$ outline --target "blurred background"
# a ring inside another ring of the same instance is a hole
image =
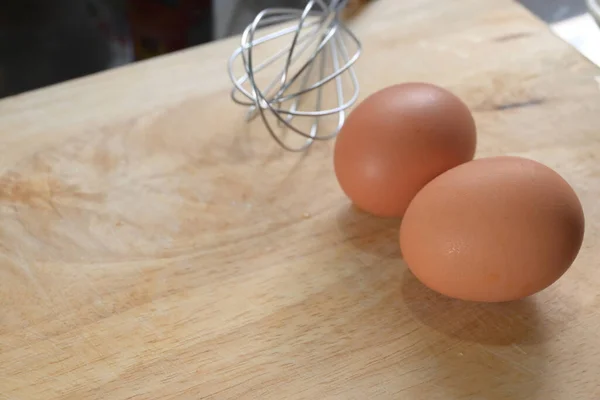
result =
[[[302,7],[307,0],[0,0],[0,98],[35,89],[133,62],[157,56],[240,33],[261,9],[274,6]],[[592,24],[594,30],[598,28],[589,13],[585,2],[597,0],[520,0],[524,5],[550,24],[560,24],[565,35],[581,41],[582,32],[590,27],[582,28],[581,18]],[[568,29],[565,21],[570,22],[580,20],[578,25]],[[588,40],[587,47],[600,49],[600,41],[589,44]]]

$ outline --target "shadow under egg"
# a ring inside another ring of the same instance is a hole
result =
[[[499,345],[539,344],[548,340],[548,333],[543,329],[544,323],[542,316],[533,298],[527,298],[517,301],[502,303],[480,303],[453,299],[434,292],[421,283],[417,279],[410,271],[406,270],[403,275],[402,296],[405,304],[416,319],[425,325],[441,333],[460,340],[482,344]]]
[[[354,247],[362,251],[370,253],[382,257],[400,259],[402,257],[399,245],[399,229],[401,220],[398,218],[380,218],[367,213],[359,209],[354,205],[349,205],[344,207],[338,212],[337,219],[338,226],[345,240]]]

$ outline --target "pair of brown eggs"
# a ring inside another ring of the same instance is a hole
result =
[[[581,203],[571,186],[555,171],[535,161],[519,157],[495,157],[473,160],[477,141],[476,126],[470,110],[456,95],[435,85],[423,83],[407,83],[389,87],[372,94],[352,111],[335,142],[334,169],[340,186],[358,208],[380,217],[402,217],[399,240],[403,257],[410,270],[426,286],[449,297],[474,301],[496,302],[516,300],[543,290],[561,277],[573,263],[580,249],[584,233],[584,217]]]

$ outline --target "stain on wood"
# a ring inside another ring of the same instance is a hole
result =
[[[512,33],[504,35],[497,37],[494,38],[493,41],[498,42],[507,42],[520,39],[529,37],[533,35],[533,33],[531,32],[518,32],[516,33]]]
[[[492,108],[499,111],[516,109],[529,107],[541,105],[545,102],[543,99],[533,99],[531,100],[521,101],[510,103],[496,105]]]

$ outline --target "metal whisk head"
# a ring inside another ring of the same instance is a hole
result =
[[[301,151],[306,149],[316,140],[327,140],[335,137],[344,123],[347,109],[356,102],[359,92],[359,84],[352,67],[361,54],[361,43],[341,20],[341,13],[349,0],[334,0],[327,4],[322,0],[310,0],[304,9],[272,8],[263,10],[243,32],[240,46],[231,56],[228,66],[230,77],[234,85],[231,95],[234,102],[250,107],[246,117],[248,121],[260,115],[271,136],[284,148],[291,151]],[[288,132],[293,132],[304,138],[299,144],[290,144]],[[234,72],[235,63],[240,59],[243,65],[243,75],[237,77]],[[280,38],[288,39],[283,46],[277,47],[273,43]],[[260,62],[258,54],[264,47],[268,55]],[[333,122],[324,128],[324,117],[332,116]],[[262,82],[263,72],[268,80]],[[259,30],[267,32],[259,37]],[[277,23],[277,31],[271,28]]]

